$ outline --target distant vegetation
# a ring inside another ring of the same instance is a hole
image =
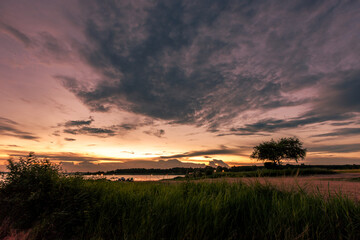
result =
[[[336,172],[334,171],[322,168],[310,168],[306,169],[296,168],[272,169],[267,169],[263,168],[255,171],[230,172],[214,172],[206,174],[198,174],[200,173],[190,174],[186,175],[186,178],[193,178],[197,179],[202,178],[212,178],[233,177],[270,177],[293,176],[304,176],[320,174],[336,174]]]
[[[324,198],[321,194],[309,195],[301,191],[280,191],[269,185],[254,184],[249,186],[241,183],[231,184],[223,182],[215,183],[199,183],[188,181],[181,183],[172,182],[142,183],[127,183],[87,180],[77,177],[66,177],[60,173],[58,167],[45,160],[39,160],[31,155],[18,162],[11,161],[8,167],[10,171],[9,178],[0,190],[0,238],[7,236],[15,236],[21,232],[30,239],[360,239],[360,204],[340,195]]]
[[[268,169],[262,166],[243,166],[227,168],[218,166],[220,167],[215,168],[208,166],[204,168],[182,168],[160,169],[120,169],[112,171],[104,172],[100,171],[98,172],[76,173],[79,174],[85,175],[90,174],[118,175],[125,174],[158,174],[181,175],[185,175],[185,178],[190,179],[212,178],[227,177],[246,177],[287,176],[301,176],[319,174],[335,174],[336,172],[330,169],[326,166],[316,166],[294,165],[287,165],[283,166],[278,166],[275,168]],[[184,178],[178,177],[179,181]],[[345,167],[347,166],[339,166],[339,168]]]
[[[161,174],[178,175],[184,175],[197,173],[201,173],[202,176],[207,175],[211,173],[228,172],[239,172],[262,171],[268,169],[267,167],[254,165],[252,166],[234,166],[229,168],[221,167],[214,168],[209,166],[202,168],[181,168],[159,169],[131,168],[132,169],[120,169],[109,171],[85,172],[81,172],[71,173],[74,175],[94,175],[99,174],[110,175],[133,174],[131,175],[144,174],[155,174],[163,175]],[[272,167],[269,169],[276,170],[281,170],[278,172],[282,173],[286,169],[291,169],[294,174],[296,173],[297,169],[300,169],[300,176],[303,170],[307,169],[312,169],[314,174],[320,174],[326,172],[323,170],[339,170],[360,169],[360,165],[296,165],[288,165],[277,166],[276,168]],[[311,170],[306,171],[310,174]],[[316,172],[318,168],[321,171]]]

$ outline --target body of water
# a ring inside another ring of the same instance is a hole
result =
[[[127,179],[133,179],[133,181],[158,181],[168,179],[172,179],[178,177],[183,177],[186,175],[148,175],[150,174],[144,175],[130,175],[124,174],[122,175],[83,175],[84,179],[100,179],[105,178],[108,180],[114,181],[118,181],[123,178],[126,180]],[[0,182],[3,182],[5,179],[7,175],[8,174],[0,174]]]
[[[184,177],[185,175],[140,175],[129,175],[123,174],[121,175],[84,175],[84,178],[87,179],[99,179],[106,178],[107,180],[116,181],[117,181],[122,178],[127,179],[132,179],[135,181],[158,181],[168,179],[173,179],[177,177]]]

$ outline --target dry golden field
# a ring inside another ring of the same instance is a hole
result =
[[[282,190],[290,190],[294,189],[297,190],[301,189],[307,192],[312,193],[320,193],[324,195],[333,195],[338,194],[345,195],[352,199],[360,200],[360,172],[345,172],[334,175],[317,175],[311,176],[283,177],[272,177],[232,178],[228,178],[206,179],[199,181],[213,182],[220,181],[235,182],[239,182],[241,181],[249,184],[251,183],[258,182],[262,184],[270,184],[275,186]]]

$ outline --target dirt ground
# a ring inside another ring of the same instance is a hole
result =
[[[269,177],[247,178],[231,178],[209,179],[205,180],[210,182],[214,181],[218,181],[237,182],[241,181],[247,183],[258,182],[262,184],[270,184],[275,186],[283,190],[299,189],[300,188],[310,193],[317,193],[319,192],[325,195],[325,196],[337,194],[345,195],[352,199],[360,201],[360,181],[357,182],[353,181],[348,181],[354,178],[360,178],[360,173],[339,173],[341,174],[327,175],[304,176],[292,177]]]

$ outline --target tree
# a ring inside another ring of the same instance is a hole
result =
[[[305,159],[307,149],[303,148],[303,143],[296,137],[290,137],[288,138],[281,138],[280,140],[276,141],[273,140],[264,142],[254,147],[253,153],[251,154],[250,158],[256,159],[259,161],[264,161],[264,165],[281,165],[281,161],[284,159],[294,159],[297,163],[299,159]]]

